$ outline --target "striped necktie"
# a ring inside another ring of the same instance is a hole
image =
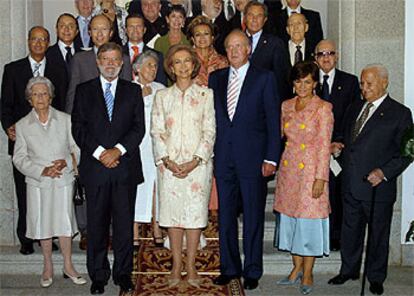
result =
[[[114,97],[111,92],[111,83],[106,83],[105,86],[105,90],[104,95],[105,103],[106,105],[109,118],[110,121],[112,121],[112,117],[114,102]]]
[[[34,63],[33,76],[36,77],[40,76],[40,69],[41,65],[40,63],[36,63],[35,65]]]
[[[239,92],[239,87],[240,89],[239,82],[239,78],[237,70],[233,70],[231,76],[228,86],[227,93],[227,109],[230,120],[232,120],[236,109],[237,103],[237,99]]]
[[[355,123],[354,128],[352,132],[352,142],[354,142],[357,138],[361,131],[363,126],[367,119],[371,108],[374,106],[373,103],[368,103],[360,116]]]

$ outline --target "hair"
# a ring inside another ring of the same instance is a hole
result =
[[[128,20],[133,18],[137,18],[141,19],[144,23],[144,27],[145,25],[145,20],[144,16],[138,13],[132,13],[134,14],[130,14],[126,17],[125,22],[125,26],[127,26]]]
[[[49,32],[45,27],[41,26],[34,26],[29,30],[28,35],[28,39],[30,39],[32,32],[36,29],[40,29],[44,30],[47,34],[47,40],[50,41],[50,36]]]
[[[337,51],[336,42],[334,40],[330,39],[321,39],[323,40],[319,41],[315,47],[314,54],[315,54],[319,51],[319,47],[321,43],[324,43],[328,42],[330,43],[334,46],[335,50],[336,51]]]
[[[40,76],[36,76],[38,77],[32,77],[28,82],[25,89],[25,96],[28,101],[30,101],[32,96],[32,87],[37,84],[44,84],[47,86],[50,99],[53,99],[55,95],[55,88],[51,81],[48,78]]]
[[[369,64],[364,67],[361,72],[368,70],[376,69],[378,75],[380,78],[388,80],[389,78],[389,73],[387,69],[383,64],[379,63],[372,63],[374,64]]]
[[[139,73],[138,72],[138,71],[147,60],[151,58],[155,60],[158,65],[159,59],[158,55],[155,51],[151,50],[146,50],[148,51],[145,51],[141,54],[136,57],[132,63],[132,67],[135,74]]]
[[[289,21],[293,15],[293,17],[295,16],[299,16],[303,17],[303,18],[305,22],[305,24],[308,24],[308,21],[305,15],[301,13],[293,13],[295,14],[291,14],[288,19],[286,25],[287,26],[289,26]]]
[[[303,61],[295,64],[291,70],[290,75],[290,81],[292,85],[294,81],[304,78],[310,74],[314,82],[319,82],[319,69],[315,62],[307,61]]]
[[[55,27],[57,28],[58,26],[58,24],[62,17],[66,17],[64,16],[72,18],[75,21],[77,30],[78,28],[78,24],[77,20],[72,14],[68,13],[61,13],[63,14],[59,15],[58,19],[57,19]]]
[[[178,13],[182,14],[183,18],[186,19],[186,13],[185,9],[182,5],[176,4],[177,5],[173,5],[169,6],[167,12],[165,16],[168,17],[174,12],[178,12]]]
[[[121,46],[114,42],[107,42],[99,47],[97,53],[97,57],[98,57],[103,53],[110,51],[118,51],[122,58],[122,50]]]
[[[88,25],[88,29],[89,31],[91,30],[91,26],[94,19],[99,17],[103,17],[107,19],[110,25],[110,30],[113,31],[113,22],[104,14],[99,14],[94,16],[93,16],[90,21]]]
[[[207,17],[200,15],[199,15],[192,20],[188,26],[187,31],[187,37],[191,42],[193,45],[193,40],[192,42],[191,38],[194,37],[194,31],[197,26],[204,25],[208,26],[210,30],[212,35],[215,36],[216,31],[216,27]]]
[[[268,15],[268,10],[267,6],[263,3],[259,2],[255,0],[251,1],[249,1],[246,5],[244,9],[244,15],[247,15],[249,9],[252,7],[257,6],[255,7],[260,7],[262,8],[264,12],[264,16],[267,17]]]
[[[188,45],[178,44],[169,48],[166,57],[164,61],[164,68],[167,74],[170,78],[171,80],[175,82],[176,80],[176,76],[171,70],[173,56],[178,52],[181,51],[187,51],[191,56],[194,67],[191,77],[193,80],[198,74],[201,66],[199,61],[197,55],[191,46]]]
[[[235,29],[231,31],[226,37],[224,41],[224,45],[226,49],[227,47],[228,39],[229,39],[231,35],[236,34],[234,33],[241,34],[243,36],[244,36],[246,42],[250,47],[251,45],[250,41],[249,39],[245,33],[246,32],[244,32],[240,29]]]

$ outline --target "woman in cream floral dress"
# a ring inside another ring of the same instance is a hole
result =
[[[152,113],[151,124],[151,135],[153,139],[154,158],[157,166],[160,215],[159,222],[160,226],[168,228],[168,234],[173,255],[173,264],[169,283],[170,287],[176,285],[181,281],[182,259],[182,245],[184,232],[186,236],[187,259],[186,266],[188,284],[198,287],[200,283],[195,266],[195,257],[201,233],[201,229],[207,226],[208,214],[208,204],[210,195],[212,175],[212,156],[215,137],[215,116],[212,90],[196,85],[192,80],[198,73],[200,67],[196,54],[189,45],[175,45],[168,51],[164,64],[165,70],[175,83],[169,88],[158,91],[155,97]]]

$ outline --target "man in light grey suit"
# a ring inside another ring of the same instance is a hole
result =
[[[72,112],[76,88],[79,84],[93,79],[99,76],[99,73],[96,61],[97,57],[96,53],[100,46],[108,42],[112,34],[112,25],[110,20],[104,15],[97,15],[91,19],[90,26],[90,33],[92,41],[94,45],[92,49],[93,50],[80,52],[75,54],[71,62],[71,75],[66,100],[66,106],[65,111],[71,115]],[[81,238],[79,246],[82,250],[86,250],[86,229],[87,225],[86,212],[86,202],[75,208],[78,227],[81,234]],[[123,57],[123,66],[120,74],[120,78],[130,81],[132,80],[132,70],[129,57],[125,55]]]
[[[76,88],[79,84],[95,78],[99,76],[99,74],[96,62],[96,54],[99,47],[108,42],[112,35],[112,23],[105,15],[97,15],[91,19],[89,31],[94,45],[92,49],[93,50],[76,53],[71,62],[71,74],[69,86],[67,93],[65,111],[70,114],[72,111]],[[120,78],[131,81],[132,79],[132,69],[129,58],[130,57],[123,55],[123,66],[120,74]]]

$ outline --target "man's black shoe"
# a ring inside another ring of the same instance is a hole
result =
[[[132,292],[133,290],[133,286],[130,277],[126,275],[124,275],[119,278],[118,283],[122,292]]]
[[[377,295],[382,295],[384,291],[384,289],[382,283],[376,282],[372,282],[370,283],[370,287],[369,289],[372,294]]]
[[[328,284],[335,285],[341,285],[345,283],[346,281],[351,280],[357,280],[359,277],[359,275],[355,276],[348,276],[340,274],[332,278],[328,281]]]
[[[213,283],[216,285],[226,285],[233,279],[239,278],[236,276],[229,276],[225,275],[221,275],[219,276],[213,280]]]
[[[34,253],[33,243],[24,243],[26,244],[22,244],[20,249],[19,252],[24,255],[29,255]]]
[[[90,291],[92,295],[103,294],[104,292],[104,288],[105,284],[103,282],[99,281],[94,281],[91,286]]]
[[[246,277],[244,280],[244,281],[243,285],[244,289],[249,290],[253,290],[257,288],[258,286],[258,280],[256,279],[254,279]]]
[[[340,243],[340,241],[336,239],[332,239],[330,243],[330,250],[333,251],[339,251],[341,246]]]

